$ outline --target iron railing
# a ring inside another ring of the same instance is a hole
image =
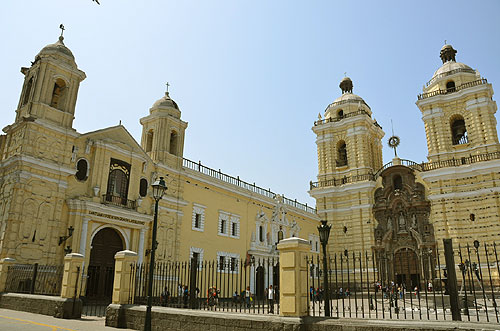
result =
[[[500,323],[500,313],[498,302],[500,295],[500,264],[496,244],[480,244],[476,241],[475,246],[467,245],[460,245],[453,251],[446,253],[437,247],[432,247],[419,250],[403,249],[391,254],[378,251],[352,252],[346,251],[328,255],[328,277],[331,317],[385,319],[409,319],[449,321],[455,312],[461,320]],[[325,297],[322,261],[320,256],[306,258],[308,277],[307,287],[309,316],[325,316],[324,301]],[[450,255],[456,278],[452,276],[448,269],[445,255]],[[455,298],[458,305],[452,305]]]
[[[199,264],[194,260],[182,262],[156,262],[154,268],[152,303],[156,306],[210,310],[214,311],[241,312],[256,314],[279,314],[279,271],[278,258],[263,258],[240,260],[235,258],[225,257],[225,262],[217,261],[203,261]],[[129,304],[146,304],[149,267],[149,264],[131,264],[131,286],[129,297]],[[271,285],[272,293],[270,297],[269,290]]]
[[[224,173],[220,170],[216,170],[202,165],[201,161],[195,162],[185,158],[183,158],[183,165],[184,167],[194,171],[197,171],[203,174],[217,179],[222,181],[239,187],[257,194],[263,195],[263,196],[274,199],[277,195],[269,189],[265,189],[256,185],[255,183],[252,184],[241,180],[239,176],[235,177],[228,175]],[[316,208],[307,205],[307,203],[301,203],[294,199],[290,199],[283,196],[284,203],[306,212],[316,214]]]
[[[358,182],[363,181],[373,181],[374,179],[374,175],[369,173],[365,174],[350,176],[345,176],[340,178],[336,178],[325,180],[318,181],[314,182],[310,181],[310,190],[318,188],[333,186],[340,186],[346,184]]]
[[[105,204],[109,204],[113,205],[130,209],[136,209],[136,201],[134,200],[129,200],[125,197],[122,197],[108,193],[103,195],[102,194],[102,198],[101,203]]]
[[[315,126],[328,123],[341,121],[341,120],[352,117],[361,115],[365,115],[369,117],[371,117],[369,113],[362,109],[357,110],[359,111],[350,112],[352,113],[343,114],[342,116],[332,117],[327,118],[318,120],[314,122],[314,126]]]
[[[466,157],[454,158],[446,160],[430,162],[422,162],[420,164],[410,160],[401,159],[401,165],[403,165],[417,171],[429,171],[447,167],[454,167],[471,164],[475,163],[500,159],[500,152],[493,152],[489,153],[486,153],[474,155],[470,155]],[[340,186],[345,184],[358,182],[361,181],[375,181],[382,171],[394,165],[392,161],[387,163],[374,174],[367,174],[351,176],[346,176],[339,178],[335,178],[326,180],[322,180],[314,182],[310,181],[310,190],[314,189],[333,186]]]
[[[422,100],[431,97],[438,95],[443,95],[460,91],[465,89],[468,88],[480,85],[487,84],[487,79],[482,78],[478,80],[466,83],[463,84],[456,87],[443,90],[440,89],[435,91],[424,93],[417,96],[418,100]]]
[[[363,104],[367,107],[370,108],[366,102],[364,100],[360,99],[345,99],[347,100],[342,100],[335,102],[332,103],[327,106],[325,110],[326,112],[329,108],[344,104],[352,103],[359,104]]]
[[[33,264],[16,264],[8,267],[5,292],[50,295],[54,295],[56,296],[61,294],[61,288],[64,266],[62,265],[40,265],[37,263]]]
[[[475,74],[477,72],[473,69],[469,68],[459,68],[450,71],[439,74],[435,76],[430,80],[426,83],[426,87],[430,85],[440,78],[444,77],[458,73],[463,72]]]

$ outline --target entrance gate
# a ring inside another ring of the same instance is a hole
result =
[[[398,284],[405,284],[409,288],[413,289],[417,285],[419,288],[420,279],[419,264],[419,260],[416,253],[412,249],[404,248],[397,251],[394,256],[394,270],[395,278]]]
[[[123,249],[123,243],[121,238],[117,231],[111,228],[104,228],[97,233],[92,240],[90,258],[89,264],[87,270],[87,277],[85,297],[82,299],[84,304],[83,315],[99,315],[104,314],[104,310],[107,305],[111,303],[114,277],[115,254]]]

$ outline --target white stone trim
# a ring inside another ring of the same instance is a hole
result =
[[[319,253],[319,249],[320,245],[319,240],[319,236],[315,234],[309,234],[309,242],[311,246],[311,250],[310,251],[314,253]]]
[[[228,233],[229,228],[228,225],[230,222],[230,213],[223,211],[219,210],[218,225],[218,229],[217,229],[219,237],[220,236],[226,236],[226,238],[229,234]]]
[[[203,232],[204,231],[205,215],[205,206],[199,204],[193,203],[192,216],[192,230]],[[195,227],[196,219],[196,215],[200,215],[199,220],[199,227]]]
[[[232,238],[239,239],[240,237],[240,218],[238,215],[234,215],[232,214],[230,218],[229,227],[229,236]],[[233,227],[233,224],[236,225],[236,234],[233,235],[232,231]]]
[[[239,272],[240,255],[236,253],[232,253],[220,251],[217,251],[217,272],[221,273],[225,273],[238,274]],[[224,257],[225,261],[223,262],[227,265],[231,259],[235,259],[236,264],[235,266],[235,270],[233,271],[229,270],[229,268],[225,266],[223,270],[220,269],[220,257]]]

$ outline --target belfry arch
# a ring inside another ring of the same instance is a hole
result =
[[[382,282],[387,283],[393,282],[397,284],[404,284],[408,289],[417,287],[422,288],[424,280],[432,280],[435,276],[435,267],[436,245],[433,227],[429,221],[430,209],[430,202],[426,199],[424,186],[416,180],[414,170],[408,167],[400,165],[395,165],[384,170],[380,175],[382,179],[382,186],[375,190],[373,213],[377,223],[374,233],[375,244],[373,248],[375,252]]]

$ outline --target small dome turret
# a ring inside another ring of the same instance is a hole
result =
[[[447,44],[446,44],[441,48],[440,53],[440,57],[443,63],[443,64],[449,61],[456,61],[455,58],[455,56],[457,52],[451,45]]]
[[[353,89],[353,85],[352,80],[348,77],[344,77],[340,83],[339,86],[341,89],[343,94],[346,93],[352,93]]]

